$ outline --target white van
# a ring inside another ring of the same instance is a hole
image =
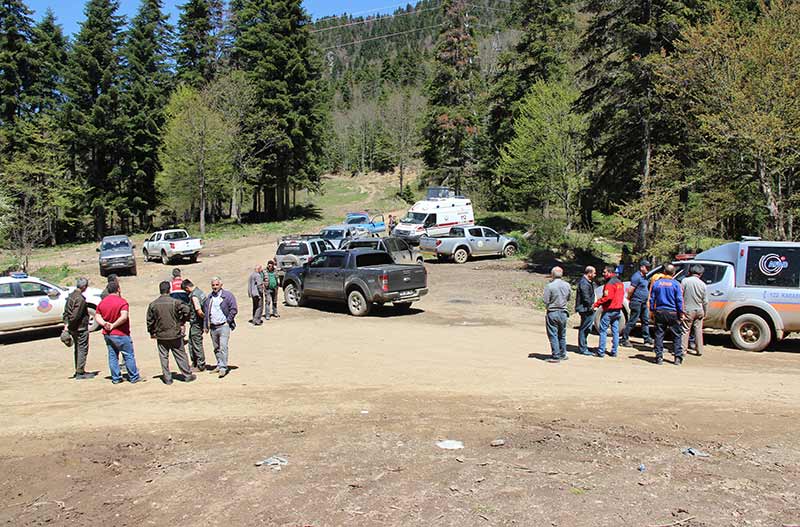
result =
[[[474,215],[471,200],[463,196],[456,196],[452,190],[439,187],[434,187],[428,190],[428,194],[425,200],[416,202],[393,230],[392,235],[402,238],[411,243],[418,244],[420,237],[426,234],[431,237],[447,235],[452,227],[474,225]]]

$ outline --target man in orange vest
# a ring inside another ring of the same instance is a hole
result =
[[[188,304],[189,302],[189,298],[187,294],[182,287],[183,281],[181,270],[178,268],[174,268],[172,272],[172,278],[170,282],[170,295],[171,297],[182,301]]]

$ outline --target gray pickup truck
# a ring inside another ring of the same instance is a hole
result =
[[[313,299],[346,302],[349,312],[355,316],[366,316],[374,304],[392,303],[394,307],[400,311],[407,311],[413,302],[418,300],[427,293],[427,272],[422,265],[396,265],[388,253],[367,249],[354,249],[349,251],[332,250],[322,253],[303,266],[288,270],[283,281],[284,297],[287,305],[293,307],[303,305],[308,299]]]
[[[513,238],[499,234],[488,227],[476,226],[471,227],[453,227],[447,236],[439,237],[421,236],[419,246],[420,251],[424,253],[432,253],[441,261],[452,259],[459,264],[466,263],[470,257],[489,255],[500,255],[508,257],[513,256],[518,251],[518,242]]]
[[[367,248],[380,251],[388,252],[392,257],[395,263],[402,264],[423,264],[424,260],[418,249],[410,245],[404,240],[400,238],[391,237],[382,237],[356,238],[344,241],[340,248],[343,250],[349,250],[359,248]]]
[[[100,246],[96,249],[99,254],[98,262],[101,276],[106,276],[111,273],[125,271],[134,276],[137,274],[137,269],[135,257],[133,250],[136,247],[126,235],[117,235],[104,237],[101,242]]]

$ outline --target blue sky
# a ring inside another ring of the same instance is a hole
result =
[[[336,0],[304,0],[304,5],[314,18],[345,12],[364,15],[381,13],[393,11],[395,7],[407,5],[397,0],[352,0],[348,1]],[[59,22],[63,26],[66,33],[71,34],[76,32],[83,17],[84,2],[72,0],[27,0],[26,4],[35,12],[34,16],[38,21],[49,6],[53,9]],[[139,3],[138,0],[120,0],[120,12],[130,18],[135,12]],[[177,24],[177,6],[183,4],[186,0],[164,0],[166,10],[171,14],[170,20],[172,24]],[[416,0],[410,0],[413,5]]]

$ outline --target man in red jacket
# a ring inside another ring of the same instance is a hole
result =
[[[615,358],[618,352],[619,338],[619,325],[625,292],[624,286],[617,276],[613,267],[609,266],[604,268],[603,276],[606,281],[603,291],[603,296],[594,303],[594,309],[602,308],[602,312],[599,329],[599,344],[596,355],[601,358],[604,358],[606,350],[606,338],[609,328],[612,330],[612,347],[610,355]]]

